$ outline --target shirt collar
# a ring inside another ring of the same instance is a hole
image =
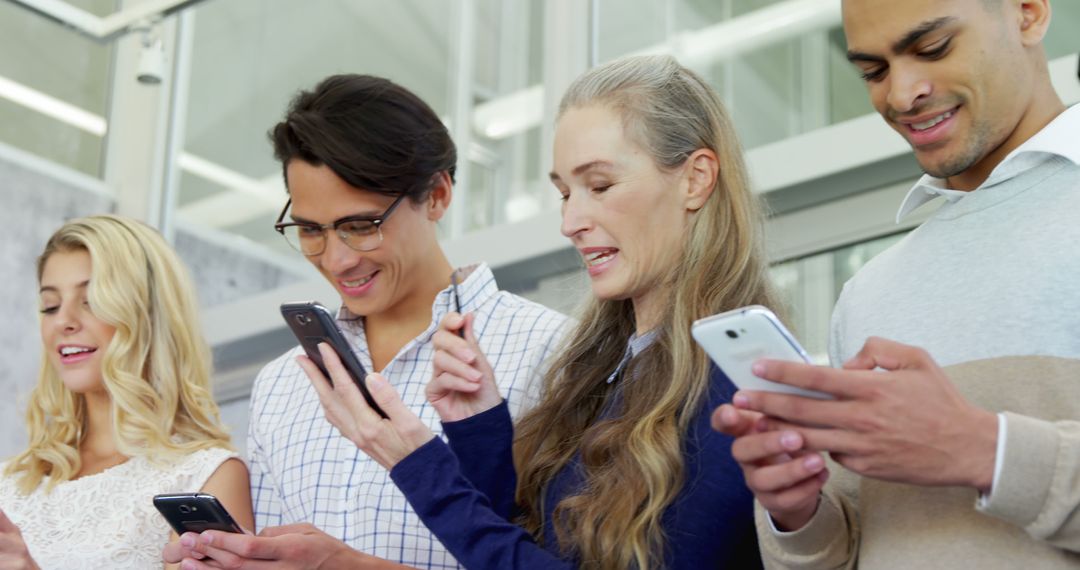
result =
[[[659,333],[657,329],[653,329],[640,335],[636,334],[632,335],[627,342],[627,347],[621,359],[616,368],[606,380],[609,385],[618,379],[631,359],[635,357],[651,345],[655,340]]]
[[[1006,181],[1042,163],[1050,157],[1060,156],[1080,166],[1080,144],[1077,144],[1076,133],[1080,131],[1080,105],[1072,105],[1037,133],[1015,149],[995,167],[988,178],[976,190]],[[909,214],[923,205],[940,196],[951,202],[956,202],[971,192],[952,190],[947,187],[944,179],[934,177],[927,174],[922,176],[906,195],[896,215],[896,223],[900,223]]]

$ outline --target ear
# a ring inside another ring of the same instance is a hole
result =
[[[1018,3],[1021,40],[1025,47],[1037,46],[1042,43],[1050,24],[1052,11],[1048,0],[1020,0]]]
[[[715,153],[711,149],[698,149],[688,157],[684,166],[684,179],[685,183],[684,206],[689,211],[698,211],[714,191],[719,173],[719,162]]]
[[[435,222],[439,221],[445,214],[448,207],[451,201],[453,192],[453,185],[448,171],[441,171],[435,175],[433,183],[426,206],[428,219]]]

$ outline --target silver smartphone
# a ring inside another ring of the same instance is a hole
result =
[[[797,395],[820,399],[834,399],[831,395],[765,380],[753,374],[751,368],[754,362],[761,359],[785,360],[810,363],[808,355],[772,311],[761,305],[752,305],[695,321],[692,326],[692,336],[730,380],[740,389],[777,392]]]

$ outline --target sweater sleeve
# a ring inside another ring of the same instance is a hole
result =
[[[389,474],[427,527],[465,568],[476,570],[496,568],[511,568],[519,570],[569,570],[576,568],[576,564],[559,558],[536,544],[530,535],[518,526],[497,515],[486,497],[470,484],[462,474],[457,458],[440,438],[434,438],[394,466]]]
[[[443,423],[444,432],[448,439],[450,448],[459,461],[462,476],[472,484],[478,491],[486,496],[496,514],[505,519],[511,519],[514,508],[516,477],[512,456],[513,428],[508,406],[505,400],[494,408],[460,421]]]
[[[1007,428],[1005,450],[1000,477],[987,501],[978,510],[1023,528],[1030,536],[1069,551],[1080,552],[1080,422],[1071,420],[1053,422],[1007,412]]]
[[[821,495],[819,506],[812,519],[801,529],[791,532],[780,532],[776,530],[767,511],[756,502],[755,514],[761,551],[765,568],[772,570],[834,570],[854,568],[859,537],[858,519],[850,499],[834,489],[826,488]]]

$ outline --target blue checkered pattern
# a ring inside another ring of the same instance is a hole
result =
[[[260,528],[307,521],[359,551],[420,568],[455,569],[460,566],[423,524],[389,477],[388,472],[345,439],[325,418],[316,393],[293,358],[302,351],[298,346],[267,365],[259,374],[252,392],[248,447],[256,525]],[[476,313],[475,326],[480,345],[492,366],[501,391],[514,415],[535,403],[541,386],[542,364],[557,345],[567,319],[555,311],[506,292],[499,291],[489,267],[481,263],[458,287],[463,312]],[[454,309],[450,288],[439,293],[434,301],[432,324],[401,350],[382,372],[407,404],[436,434],[443,434],[436,411],[426,402],[424,389],[432,374],[433,348],[430,341],[442,316]],[[337,321],[367,370],[374,370],[361,321],[342,307]]]

